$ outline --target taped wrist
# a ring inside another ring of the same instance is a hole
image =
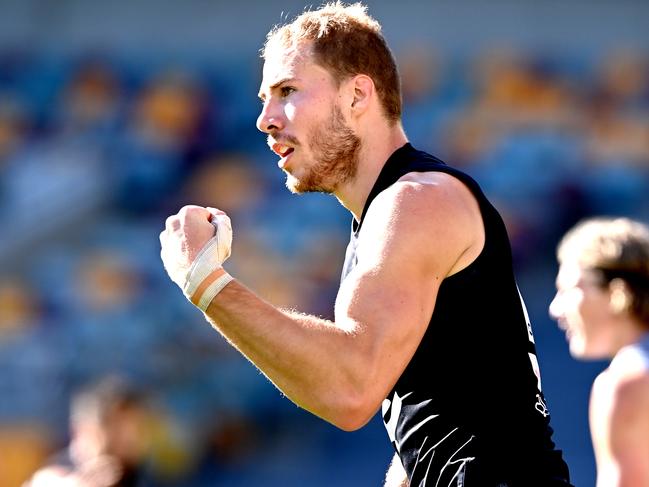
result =
[[[230,255],[232,232],[229,218],[224,215],[215,215],[212,220],[215,230],[215,234],[197,255],[187,274],[183,291],[186,297],[195,305],[204,312],[214,298],[233,278],[222,268],[222,264]]]
[[[233,277],[226,272],[221,266],[209,274],[207,276],[197,287],[195,291],[191,295],[186,293],[187,296],[192,303],[204,312],[205,312],[214,298],[227,284],[233,280]]]

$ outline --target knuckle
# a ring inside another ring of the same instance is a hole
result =
[[[186,205],[180,210],[185,214],[195,214],[201,211],[202,209],[201,207],[194,205]]]
[[[202,207],[194,205],[187,205],[182,207],[178,214],[179,220],[183,222],[183,224],[189,221],[195,221],[200,219],[204,217],[207,210]]]
[[[178,229],[180,225],[180,220],[177,215],[174,215],[167,218],[165,224],[166,228],[171,230],[173,231]]]

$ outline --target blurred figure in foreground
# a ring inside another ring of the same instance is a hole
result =
[[[590,403],[590,425],[598,472],[597,487],[649,486],[649,226],[625,218],[607,219],[599,218],[583,221],[567,233],[558,247],[559,272],[557,278],[557,293],[550,306],[550,313],[566,332],[572,356],[582,359],[612,358],[609,367],[596,378],[592,389]]]
[[[72,400],[70,420],[71,439],[67,448],[55,456],[49,464],[35,473],[25,487],[143,487],[149,485],[142,470],[148,447],[148,442],[145,428],[146,414],[144,400],[141,394],[124,381],[116,377],[109,377],[79,392]]]

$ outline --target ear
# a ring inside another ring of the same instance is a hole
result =
[[[352,113],[357,115],[366,111],[370,105],[371,101],[374,97],[375,93],[375,88],[373,80],[367,75],[360,74],[355,76],[352,80],[353,98],[352,96],[351,109]]]
[[[632,300],[629,288],[623,280],[618,278],[619,279],[614,279],[609,283],[610,301],[610,307],[613,312],[617,314],[628,313],[630,309]]]

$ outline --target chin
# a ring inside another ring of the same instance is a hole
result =
[[[579,359],[588,359],[587,349],[583,340],[579,338],[574,335],[568,337],[568,342],[570,355],[574,358]]]
[[[575,341],[574,339],[570,341],[570,353],[574,358],[582,360],[602,360],[612,357],[608,350],[598,350],[596,347],[590,346],[582,340]]]
[[[300,180],[287,173],[286,186],[289,191],[294,194],[302,194],[305,192],[301,184]]]
[[[323,184],[319,184],[315,181],[299,179],[287,173],[286,186],[293,194],[316,193],[332,194],[335,190]]]

